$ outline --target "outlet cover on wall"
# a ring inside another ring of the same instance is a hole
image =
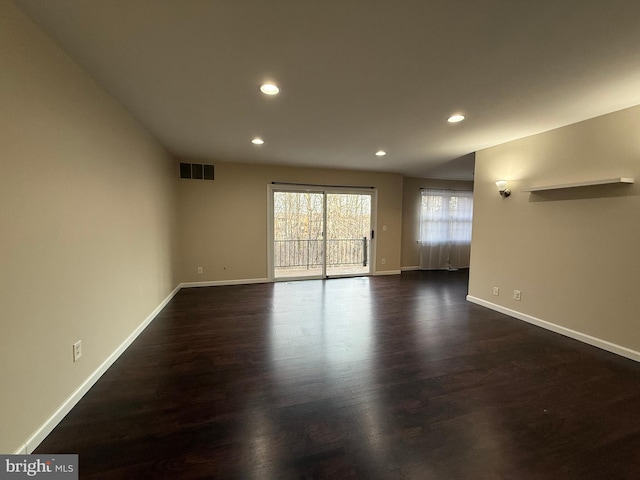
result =
[[[519,301],[521,301],[521,291],[519,290],[514,290],[514,294],[513,296],[514,300]]]
[[[197,267],[197,274],[203,274],[203,267]]]
[[[493,295],[498,296],[499,296],[499,287],[495,286],[493,288]]]
[[[80,340],[73,344],[73,362],[77,362],[82,355],[82,351],[81,340]]]

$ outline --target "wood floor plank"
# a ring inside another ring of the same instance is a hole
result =
[[[640,479],[640,364],[466,302],[468,271],[452,272],[406,272],[399,276],[355,278],[185,289],[179,293],[37,449],[36,453],[79,453],[81,479],[289,478],[294,479]]]

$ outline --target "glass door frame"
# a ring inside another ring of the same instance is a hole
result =
[[[375,274],[375,263],[377,220],[377,188],[363,187],[318,186],[289,184],[268,184],[267,193],[267,269],[269,281],[291,281],[313,279],[327,279],[326,257],[327,225],[327,194],[362,194],[371,196],[371,228],[373,235],[370,235],[369,250],[369,273],[331,275],[331,278],[363,276]],[[276,278],[274,260],[274,242],[275,238],[274,219],[274,192],[311,193],[323,193],[323,259],[321,275]]]

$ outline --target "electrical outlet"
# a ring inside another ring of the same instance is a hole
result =
[[[197,274],[203,274],[203,267],[197,267]]]
[[[384,265],[386,264],[386,258],[382,258],[381,260],[381,264]]]
[[[519,301],[521,301],[521,291],[519,290],[514,290],[514,294],[513,296],[514,300]]]
[[[77,362],[82,355],[82,349],[81,340],[80,340],[73,344],[73,362]]]
[[[499,296],[499,287],[495,286],[493,288],[493,295],[495,296]]]

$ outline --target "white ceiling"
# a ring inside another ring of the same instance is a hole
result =
[[[399,172],[411,176],[460,179],[472,179],[473,151],[634,105],[640,104],[640,1],[636,0],[99,0],[16,0],[17,4],[141,122],[171,153],[198,159],[270,163]],[[282,94],[268,98],[258,91],[264,80],[276,81]],[[456,125],[446,123],[448,115],[462,111],[468,119]],[[256,135],[267,142],[259,148],[249,142]],[[379,148],[388,151],[386,158],[373,155]]]

